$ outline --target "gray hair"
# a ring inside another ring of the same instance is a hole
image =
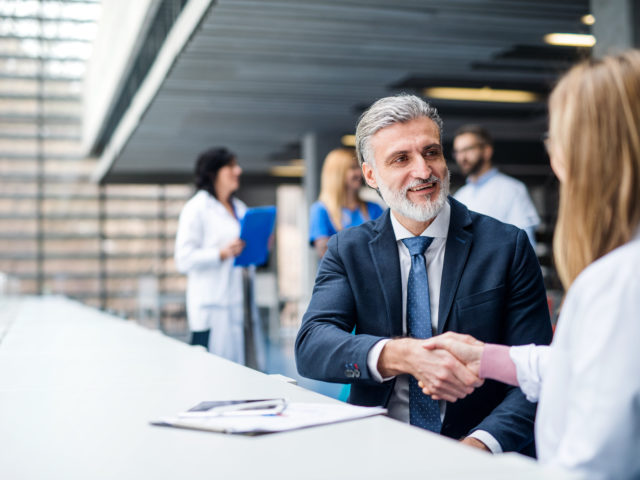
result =
[[[370,143],[371,137],[381,129],[397,123],[405,123],[418,118],[426,117],[432,120],[438,128],[441,140],[442,138],[443,123],[436,109],[420,98],[414,95],[400,94],[400,95],[385,97],[378,100],[374,103],[360,116],[356,128],[356,153],[359,163],[367,162],[375,168]]]

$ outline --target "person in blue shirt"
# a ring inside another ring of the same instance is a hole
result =
[[[359,196],[359,192],[363,184],[361,170],[353,149],[339,148],[333,150],[326,156],[321,173],[321,187],[319,199],[310,206],[310,243],[314,248],[320,260],[327,251],[327,245],[330,237],[339,231],[347,228],[360,225],[366,221],[376,219],[383,213],[383,209],[376,203],[363,201]],[[346,401],[350,391],[350,385],[344,384],[339,396],[339,400]]]
[[[324,162],[321,175],[321,189],[318,201],[313,203],[310,210],[310,242],[321,259],[327,249],[327,244],[330,237],[339,231],[346,228],[359,225],[369,220],[374,220],[382,214],[383,210],[379,205],[373,202],[366,202],[359,198],[359,191],[362,186],[362,173],[355,155],[354,151],[346,148],[338,148],[329,152]]]
[[[454,198],[464,204],[471,210],[493,217],[505,223],[513,224],[525,231],[534,249],[536,248],[535,231],[540,223],[540,219],[532,200],[524,183],[501,172],[493,166],[492,159],[494,150],[492,137],[488,130],[480,125],[470,124],[461,126],[454,134],[453,147],[453,156],[461,171],[467,178],[466,184],[455,192]]]

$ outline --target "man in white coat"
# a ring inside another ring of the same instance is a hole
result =
[[[466,184],[455,193],[454,198],[466,205],[469,209],[492,217],[525,230],[531,243],[535,248],[535,231],[540,221],[539,217],[524,183],[500,172],[492,166],[493,142],[491,135],[484,127],[477,125],[464,125],[457,130],[454,136],[453,149],[453,156],[462,172],[467,178]]]

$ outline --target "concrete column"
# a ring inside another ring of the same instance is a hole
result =
[[[303,185],[305,189],[305,197],[308,207],[316,200],[319,194],[320,188],[320,177],[324,159],[331,150],[340,146],[340,136],[331,134],[320,134],[316,132],[309,132],[302,137],[302,155],[305,165],[305,176],[303,181]]]
[[[597,40],[593,53],[595,57],[599,57],[631,48],[640,48],[640,0],[590,0],[591,12],[595,17],[596,21],[591,29]]]
[[[309,132],[302,137],[302,156],[304,160],[305,168],[305,176],[303,180],[303,184],[306,207],[305,210],[304,221],[302,226],[306,239],[309,231],[309,209],[312,203],[316,201],[318,197],[320,189],[320,178],[322,166],[325,157],[331,150],[340,146],[340,138],[338,134],[333,134],[313,132]],[[307,298],[302,300],[307,303],[314,285],[318,262],[317,256],[313,250],[310,248],[306,250],[307,254],[303,256],[303,279],[304,285],[303,292],[305,292]]]

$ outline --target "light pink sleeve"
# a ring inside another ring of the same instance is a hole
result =
[[[509,346],[490,344],[485,344],[481,359],[479,374],[480,378],[487,378],[495,380],[515,386],[518,386],[516,367],[509,354]]]

